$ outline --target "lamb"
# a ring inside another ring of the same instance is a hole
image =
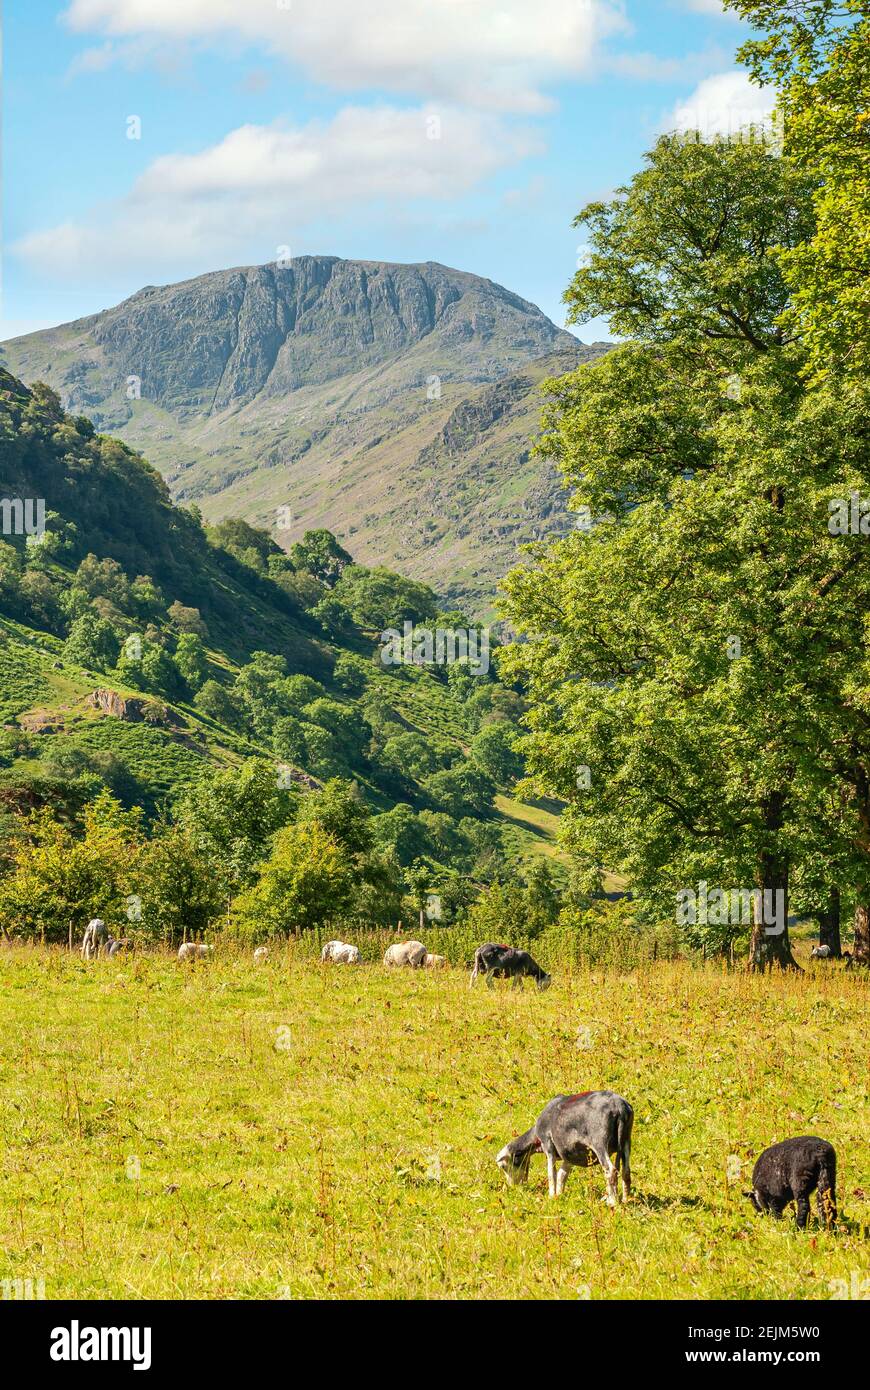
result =
[[[360,952],[358,946],[334,940],[326,943],[321,953],[321,962],[328,962],[346,964],[360,964]]]
[[[91,919],[85,930],[82,944],[81,953],[83,959],[90,959],[98,955],[101,949],[110,939],[110,935],[105,923],[102,919]]]
[[[384,957],[384,965],[389,966],[409,966],[413,968],[420,968],[424,966],[427,953],[426,948],[421,942],[412,940],[402,943],[395,943],[387,948]]]
[[[195,960],[208,958],[214,949],[213,945],[190,942],[185,942],[179,948],[177,957],[179,961]]]
[[[789,1202],[795,1201],[797,1226],[800,1230],[806,1227],[809,1214],[811,1193],[817,1189],[817,1208],[820,1222],[832,1226],[837,1220],[836,1195],[836,1152],[828,1141],[812,1136],[805,1136],[786,1140],[773,1145],[764,1150],[754,1166],[752,1177],[752,1191],[745,1193],[759,1214],[770,1212],[779,1220]]]
[[[596,1159],[606,1175],[606,1201],[611,1208],[617,1204],[617,1177],[621,1174],[621,1194],[623,1202],[629,1197],[631,1184],[630,1157],[633,1110],[626,1100],[612,1091],[594,1091],[556,1097],[545,1107],[530,1130],[506,1144],[495,1160],[511,1186],[527,1182],[530,1159],[535,1152],[543,1152],[547,1159],[549,1195],[554,1198],[562,1195],[572,1166],[587,1166]]]
[[[472,986],[480,973],[485,976],[488,987],[492,987],[494,978],[512,978],[512,987],[520,987],[524,977],[529,976],[535,980],[539,990],[548,989],[551,983],[551,976],[538,965],[527,951],[516,949],[506,945],[488,943],[476,949],[470,982]]]
[[[424,967],[431,969],[445,968],[448,963],[446,957],[439,954],[427,953],[423,963]]]
[[[261,964],[267,961],[269,956],[269,951],[267,946],[258,946],[253,953],[253,959],[255,964]]]

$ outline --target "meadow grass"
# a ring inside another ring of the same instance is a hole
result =
[[[828,1299],[838,1278],[852,1288],[870,1273],[866,993],[857,973],[812,965],[804,975],[766,978],[661,960],[630,972],[564,969],[549,991],[469,988],[467,973],[322,966],[294,942],[255,968],[248,951],[219,944],[212,961],[185,967],[161,952],[86,964],[62,951],[16,946],[0,950],[3,1166],[0,1182],[0,1279],[44,1280],[46,1298],[627,1298]],[[616,1212],[605,1207],[601,1169],[574,1171],[561,1203],[549,1201],[543,1160],[534,1161],[528,1188],[508,1189],[493,1159],[505,1140],[526,1128],[553,1094],[612,1086],[635,1107],[633,1199]],[[744,1198],[755,1154],[775,1139],[817,1132],[837,1146],[842,1222],[836,1232],[757,1218]]]

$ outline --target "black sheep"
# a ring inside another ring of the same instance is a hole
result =
[[[491,988],[494,978],[511,978],[513,987],[521,986],[524,977],[529,976],[534,979],[539,990],[547,989],[551,982],[551,976],[538,965],[527,951],[496,943],[488,943],[475,949],[473,969],[469,983],[473,985],[479,975],[484,974],[487,985]]]
[[[811,1193],[817,1188],[817,1207],[820,1221],[831,1226],[836,1220],[836,1152],[830,1143],[817,1137],[805,1136],[785,1140],[766,1149],[757,1160],[752,1175],[753,1190],[745,1194],[759,1213],[771,1212],[779,1219],[790,1201],[796,1202],[797,1228],[804,1229],[808,1219]]]

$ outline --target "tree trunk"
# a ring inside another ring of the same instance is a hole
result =
[[[789,868],[786,856],[772,850],[767,850],[760,855],[758,870],[757,891],[753,900],[753,923],[750,943],[749,966],[751,970],[765,970],[776,966],[782,969],[799,969],[791,951],[788,927],[789,884],[788,879]],[[772,793],[764,808],[765,827],[772,835],[782,827],[785,804],[784,793]]]
[[[841,940],[841,916],[840,889],[836,886],[831,889],[827,907],[818,914],[819,934],[819,947],[829,946],[830,958],[840,958],[842,953]]]

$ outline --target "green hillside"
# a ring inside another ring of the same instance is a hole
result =
[[[502,809],[522,766],[510,748],[522,708],[520,695],[499,683],[495,669],[474,677],[466,666],[383,665],[379,631],[406,621],[450,628],[467,623],[460,613],[442,613],[433,590],[386,571],[358,566],[328,532],[313,533],[286,554],[268,534],[239,521],[206,527],[196,509],[175,506],[159,473],[126,445],[63,411],[54,392],[41,384],[30,389],[0,369],[0,499],[43,500],[45,533],[27,536],[9,510],[0,547],[0,813],[9,836],[25,814],[46,805],[73,818],[105,788],[125,807],[141,806],[149,822],[174,818],[179,803],[224,770],[268,766],[287,800],[337,779],[358,786],[368,808],[376,844],[403,870],[419,861],[431,871],[484,883],[553,844],[554,817],[541,826]]]

